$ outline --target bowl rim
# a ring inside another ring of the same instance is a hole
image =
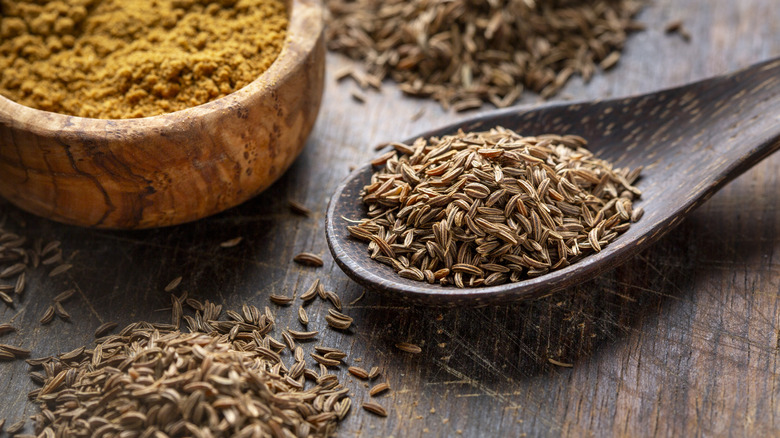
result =
[[[324,15],[324,8],[320,2],[304,0],[284,0],[287,11],[288,23],[281,50],[269,67],[253,80],[241,88],[219,98],[194,106],[167,113],[141,117],[113,119],[85,117],[43,110],[24,105],[0,94],[0,124],[5,123],[18,126],[40,135],[65,135],[77,132],[81,135],[94,134],[103,137],[107,128],[115,129],[119,128],[145,130],[175,127],[183,119],[201,118],[210,114],[217,113],[231,107],[242,104],[256,96],[265,94],[275,89],[275,84],[294,71],[296,64],[294,54],[299,46],[305,50],[315,46],[324,25],[323,19],[317,20],[321,29],[314,33],[307,26],[310,22],[305,18],[313,14]]]

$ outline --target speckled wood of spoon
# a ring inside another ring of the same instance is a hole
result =
[[[433,306],[478,306],[538,297],[591,278],[626,261],[656,241],[728,182],[780,148],[780,59],[773,59],[731,74],[720,76],[683,86],[640,96],[602,101],[565,104],[558,103],[530,109],[504,109],[420,135],[425,137],[452,134],[458,130],[481,131],[501,125],[526,136],[547,133],[576,134],[588,139],[588,147],[597,156],[612,162],[617,167],[645,166],[636,186],[644,193],[633,205],[645,211],[644,217],[602,250],[564,268],[532,279],[490,287],[462,288],[429,284],[399,277],[390,267],[370,259],[365,243],[348,236],[346,219],[361,219],[366,213],[359,192],[369,182],[372,171],[370,164],[357,169],[336,189],[327,211],[327,240],[335,261],[345,273],[365,287],[388,294],[392,298]]]

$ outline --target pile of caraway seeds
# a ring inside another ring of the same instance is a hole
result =
[[[587,82],[598,69],[606,70],[617,64],[629,33],[643,28],[634,18],[646,2],[642,0],[452,0],[326,0],[331,16],[327,29],[328,48],[363,63],[365,74],[350,69],[337,74],[337,78],[352,76],[363,86],[379,87],[383,78],[390,78],[399,83],[402,91],[409,95],[434,98],[446,108],[451,107],[458,111],[479,108],[486,100],[498,107],[510,106],[528,89],[546,98],[558,92],[572,76],[579,75]]]
[[[599,251],[642,216],[642,209],[633,210],[632,201],[642,194],[633,184],[642,169],[613,169],[611,164],[594,156],[585,148],[586,140],[578,136],[552,134],[526,137],[499,127],[486,132],[459,133],[442,137],[420,138],[412,144],[392,143],[390,150],[372,162],[377,168],[361,194],[367,208],[367,217],[347,227],[351,236],[367,242],[371,258],[390,266],[403,278],[460,287],[493,286],[539,276],[567,266],[585,256]]]

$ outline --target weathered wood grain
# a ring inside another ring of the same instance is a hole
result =
[[[0,342],[32,348],[34,356],[69,350],[90,341],[94,330],[104,321],[167,320],[168,295],[162,290],[174,277],[184,276],[178,290],[238,307],[243,302],[266,304],[270,293],[302,292],[317,276],[341,295],[345,313],[355,318],[353,334],[323,331],[322,344],[341,347],[350,354],[347,362],[367,369],[377,364],[393,390],[379,398],[390,414],[383,420],[354,408],[368,399],[363,383],[349,376],[344,365],[339,373],[357,393],[352,412],[339,430],[341,436],[584,436],[768,436],[780,434],[778,359],[780,311],[780,156],[774,155],[721,190],[666,237],[624,265],[589,282],[533,302],[477,309],[426,309],[387,303],[374,293],[349,306],[363,291],[342,274],[328,255],[324,237],[324,209],[330,193],[353,165],[359,165],[374,155],[373,144],[413,135],[469,115],[444,114],[435,104],[403,98],[390,83],[380,94],[367,92],[365,106],[350,98],[352,83],[335,84],[328,75],[323,108],[307,148],[288,173],[262,195],[219,216],[169,229],[131,232],[91,231],[52,223],[3,206],[25,221],[30,232],[48,239],[61,237],[66,257],[74,253],[71,271],[50,279],[42,269],[29,272],[26,297],[12,310],[0,303],[0,323],[12,321],[22,332],[0,335]],[[618,68],[584,85],[575,80],[563,92],[578,99],[638,94],[726,72],[780,55],[780,12],[771,0],[657,0],[639,16],[649,29],[631,38]],[[1,362],[0,367],[0,417],[11,423],[36,409],[25,401],[26,392],[35,387],[26,376],[24,362]],[[51,299],[71,285],[78,291],[65,306],[72,316],[72,323],[56,320],[43,328],[37,322]],[[324,255],[325,267],[309,269],[291,261],[302,250]],[[307,308],[311,330],[325,328],[326,306],[318,301]],[[666,22],[682,18],[693,39],[691,43],[663,32]],[[279,325],[298,328],[296,307],[275,308]],[[291,213],[286,199],[296,199],[316,211],[310,219]],[[422,354],[411,355],[393,347],[403,340],[422,346]],[[328,70],[332,73],[347,60],[328,55]],[[233,248],[220,248],[220,243],[241,235],[244,240]],[[421,107],[425,112],[419,120],[410,120]]]

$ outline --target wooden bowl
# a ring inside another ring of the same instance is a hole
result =
[[[24,210],[61,222],[89,227],[133,229],[173,225],[194,220],[217,213],[247,200],[271,185],[291,164],[301,151],[318,114],[324,82],[323,6],[316,0],[289,0],[289,25],[284,47],[275,62],[253,82],[232,94],[208,103],[176,112],[147,118],[112,120],[84,118],[31,109],[0,96],[0,194]]]

